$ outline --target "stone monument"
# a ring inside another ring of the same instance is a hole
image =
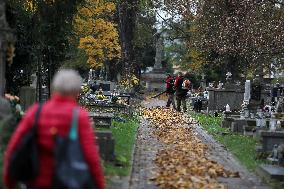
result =
[[[165,89],[165,82],[166,76],[165,71],[162,66],[163,52],[163,48],[164,46],[163,41],[163,37],[160,32],[155,34],[156,40],[156,51],[155,62],[153,70],[151,72],[143,74],[142,77],[142,81],[143,79],[146,83],[146,87],[147,91],[164,91]]]
[[[251,89],[251,84],[250,80],[246,80],[245,85],[245,86],[244,101],[248,103],[249,103],[251,96],[251,91],[250,93]]]
[[[201,75],[202,78],[200,83],[200,87],[204,90],[206,88],[206,84],[205,75],[203,72]]]
[[[154,70],[160,70],[162,69],[162,65],[161,61],[162,63],[163,49],[164,46],[163,41],[163,36],[162,38],[161,34],[157,33],[159,34],[156,34],[156,54],[155,59]]]

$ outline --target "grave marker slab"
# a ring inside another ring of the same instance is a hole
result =
[[[276,165],[262,165],[258,168],[257,172],[261,175],[265,177],[267,179],[273,179],[281,181],[284,181],[284,168]]]
[[[262,143],[263,151],[266,152],[271,152],[275,144],[279,145],[280,144],[284,143],[284,132],[282,131],[271,132],[269,131],[262,131],[261,130],[260,135],[262,139]]]
[[[96,134],[96,140],[99,148],[99,152],[102,158],[106,161],[114,161],[115,159],[115,142],[113,138],[112,132],[110,131],[98,131],[97,129]]]
[[[94,125],[95,127],[100,128],[110,128],[112,124],[112,118],[115,116],[111,113],[95,113],[91,112],[89,116],[93,119]]]

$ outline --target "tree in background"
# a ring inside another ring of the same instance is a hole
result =
[[[135,52],[134,57],[135,65],[133,65],[136,72],[140,76],[142,70],[144,70],[144,72],[147,67],[153,66],[155,62],[155,41],[154,36],[156,32],[155,24],[156,20],[155,15],[153,12],[148,12],[148,5],[143,4],[141,3],[139,7],[139,14],[137,15],[137,19],[135,28],[134,39],[133,38],[134,52]]]
[[[134,46],[134,40],[136,24],[137,16],[139,9],[139,0],[119,0],[117,1],[119,20],[119,24],[120,36],[122,52],[122,62],[125,69],[124,69],[123,73],[123,77],[130,81],[131,75],[133,74],[138,75],[136,68],[134,57],[135,57]]]
[[[15,31],[17,40],[15,45],[16,49],[16,54],[13,65],[8,68],[6,78],[7,76],[7,91],[16,94],[18,94],[20,86],[27,85],[31,82],[30,79],[31,74],[37,72],[39,84],[39,86],[44,85],[49,86],[50,80],[55,72],[62,64],[63,60],[65,60],[70,47],[68,38],[72,32],[72,20],[77,7],[81,0],[71,0],[67,1],[57,0],[7,0],[8,8],[8,21],[10,25]],[[39,99],[41,92],[41,87],[39,87]]]
[[[78,9],[78,11],[74,19],[74,25],[76,34],[80,39],[79,48],[84,50],[88,57],[87,61],[92,68],[99,68],[104,67],[106,62],[115,58],[119,58],[121,55],[121,50],[119,42],[119,35],[117,29],[117,25],[114,23],[113,18],[115,11],[115,4],[104,0],[95,1],[91,0],[86,0]]]
[[[227,71],[233,72],[234,78],[245,71],[252,73],[256,72],[260,73],[264,70],[270,70],[271,64],[273,60],[278,60],[278,64],[282,63],[284,52],[284,20],[282,19],[284,15],[284,5],[281,1],[235,0],[224,1],[214,0],[192,0],[188,1],[182,0],[166,0],[164,10],[168,12],[173,17],[179,14],[181,18],[178,22],[182,25],[188,25],[188,28],[182,28],[184,32],[189,32],[190,35],[184,37],[183,43],[185,41],[189,52],[184,54],[183,59],[194,60],[196,56],[199,61],[187,61],[190,65],[191,69],[200,69],[200,72],[205,72],[208,70],[215,70],[213,75],[221,74],[223,78]]]

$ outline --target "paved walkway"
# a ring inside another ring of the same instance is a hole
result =
[[[142,118],[138,133],[135,152],[133,165],[132,176],[131,174],[129,189],[159,189],[151,180],[155,169],[155,165],[153,161],[155,158],[157,151],[163,147],[152,134],[154,129],[150,126],[148,121]],[[269,187],[265,186],[258,177],[251,173],[246,170],[234,157],[231,153],[227,151],[209,135],[198,125],[193,125],[197,134],[204,143],[208,144],[210,148],[210,154],[211,158],[221,164],[229,170],[234,171],[232,172],[238,171],[240,174],[240,178],[220,178],[219,181],[227,184],[229,189],[268,189]],[[152,100],[150,101],[144,101],[142,105],[147,108],[152,107],[160,106],[164,106],[166,102],[159,100]]]
[[[153,129],[150,125],[148,121],[142,118],[140,126],[138,130],[135,153],[134,156],[133,168],[131,177],[130,181],[130,185],[129,189],[159,189],[150,179],[154,176],[153,174],[155,169],[155,165],[153,161],[155,160],[156,154],[158,150],[162,147],[157,140],[152,134],[153,133]],[[144,107],[150,108],[151,107],[161,106],[164,105],[164,101],[155,100],[150,102],[144,101],[142,105]]]

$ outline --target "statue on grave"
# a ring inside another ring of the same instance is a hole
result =
[[[232,73],[231,72],[227,72],[226,75],[226,81],[229,82],[232,80]]]
[[[156,53],[155,60],[154,69],[158,70],[161,69],[162,69],[163,48],[164,46],[163,39],[163,35],[162,37],[161,33],[157,33],[154,35],[156,38]]]

